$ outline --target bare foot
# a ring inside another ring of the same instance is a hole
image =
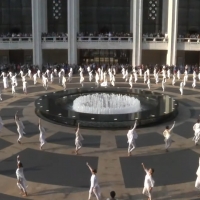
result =
[[[21,141],[18,140],[18,142],[17,140],[18,144],[21,144]]]

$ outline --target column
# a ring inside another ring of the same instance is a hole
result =
[[[168,22],[167,24],[168,18],[168,0],[162,0],[162,32],[163,34],[167,33],[167,28]]]
[[[168,0],[168,44],[167,61],[167,65],[176,65],[177,45],[177,37],[178,19],[178,4],[179,0]]]
[[[42,67],[42,54],[41,37],[41,0],[32,0],[32,29],[33,47],[33,64],[39,66],[41,69]]]
[[[68,0],[68,64],[77,64],[77,0]]]
[[[41,10],[42,14],[41,21],[41,27],[42,25],[41,29],[42,33],[47,33],[48,31],[48,27],[47,12],[47,0],[41,0]]]
[[[133,66],[137,66],[141,64],[142,60],[142,28],[143,20],[142,22],[143,8],[143,0],[134,0],[133,3],[133,38],[133,42],[132,59],[132,64]]]

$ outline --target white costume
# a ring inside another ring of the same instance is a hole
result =
[[[52,84],[54,80],[54,78],[53,71],[50,75],[50,80]]]
[[[93,75],[91,70],[89,73],[89,81],[91,82],[93,78]]]
[[[145,71],[144,76],[144,83],[146,83],[147,79],[147,73]]]
[[[39,123],[39,127],[40,135],[39,134],[40,147],[41,147],[46,143],[45,138],[45,130]]]
[[[132,89],[133,83],[133,75],[131,74],[129,78],[129,81],[130,89]]]
[[[89,193],[89,198],[88,199],[90,200],[91,198],[92,193],[94,193],[94,195],[95,195],[97,200],[100,200],[101,197],[100,186],[99,187],[97,176],[94,174],[92,174],[90,181],[91,183]]]
[[[30,69],[29,68],[28,73],[29,78],[32,78],[32,73]]]
[[[17,74],[15,74],[15,75],[11,77],[11,84],[14,83],[15,83],[16,86],[18,86],[17,77],[16,79]]]
[[[15,116],[15,121],[17,126],[17,130],[19,135],[18,141],[20,142],[23,136],[23,134],[25,134],[24,130],[25,128],[22,122],[19,118]]]
[[[84,77],[82,71],[80,74],[80,83],[82,86],[83,88],[84,84]]]
[[[136,133],[135,129],[137,125],[137,120],[134,125],[133,129],[130,129],[127,134],[127,139],[128,139],[127,143],[129,144],[128,147],[128,152],[129,154],[134,150],[136,146],[135,143],[135,139],[139,138],[138,137],[137,133]]]
[[[200,157],[199,159],[199,166],[196,173],[197,177],[195,184],[195,188],[200,189]]]
[[[179,81],[180,79],[180,70],[177,71],[177,77]]]
[[[25,81],[23,81],[23,92],[26,93],[27,93],[27,82]]]
[[[2,91],[0,87],[0,101],[2,101],[2,97],[1,94],[2,96]]]
[[[171,132],[173,129],[175,125],[175,122],[172,127],[170,128],[172,129],[166,129],[163,133],[163,135],[165,139],[164,138],[165,144],[165,149],[168,150],[168,149],[171,145],[172,142],[171,137]]]
[[[134,78],[135,84],[138,80],[138,76],[136,70],[134,73]]]
[[[165,90],[165,79],[163,78],[162,83],[162,87],[164,93]]]
[[[82,136],[79,131],[79,128],[78,128],[75,134],[76,135],[75,142],[76,150],[77,152],[80,148],[81,150],[82,144],[82,142],[80,141],[84,140]]]
[[[170,79],[171,73],[169,68],[167,71],[167,75],[168,79]]]
[[[150,79],[148,79],[147,82],[148,89],[150,90]]]
[[[176,79],[176,78],[175,74],[173,74],[172,84],[174,87]]]
[[[55,67],[54,72],[55,76],[58,76],[57,69]]]
[[[44,76],[46,75],[42,75],[43,88],[44,87],[47,91],[48,87],[48,78],[46,77]]]
[[[140,67],[139,72],[139,76],[142,77],[142,69]]]
[[[180,89],[179,89],[182,96],[183,94],[184,83],[182,81],[180,84]]]
[[[18,188],[24,192],[25,194],[26,192],[26,188],[28,187],[27,184],[23,171],[23,170],[22,166],[21,168],[17,168],[16,172],[17,180],[18,181],[17,184]]]
[[[36,72],[33,76],[34,84],[34,86],[37,82],[37,74]]]
[[[195,123],[194,127],[193,125],[194,134],[193,141],[195,141],[195,144],[196,146],[200,138],[200,123]]]
[[[157,72],[155,76],[155,83],[157,84],[159,81],[159,72]]]
[[[5,89],[9,87],[8,78],[7,76],[3,76],[3,84]]]
[[[0,133],[2,129],[4,125],[4,124],[1,117],[0,118]]]
[[[97,86],[98,88],[99,86],[99,75],[97,71],[95,77],[95,82]]]
[[[67,80],[65,76],[63,76],[62,81],[62,85],[64,89],[65,91],[67,87],[66,84]]]
[[[185,75],[184,76],[186,77],[186,81],[188,81],[188,71],[186,69],[184,73]]]
[[[146,174],[144,184],[143,192],[142,193],[147,196],[149,196],[147,197],[151,200],[152,199],[152,195],[150,189],[154,187],[155,181],[154,181],[152,176],[151,175],[148,171],[149,170],[145,170]]]
[[[40,79],[41,76],[41,72],[39,68],[37,71],[38,78],[39,77]]]
[[[193,77],[193,81],[192,86],[194,89],[196,86],[196,79],[197,78]]]
[[[186,85],[187,77],[188,76],[184,76],[183,81],[183,85],[185,86]]]
[[[15,83],[12,83],[12,93],[14,97],[16,92],[15,90],[15,86],[16,87]]]
[[[112,76],[111,85],[114,86],[115,86],[115,75],[113,74]]]
[[[68,82],[70,82],[72,81],[72,77],[73,71],[71,69],[73,68],[70,68],[70,72],[68,74],[68,80],[67,78]]]
[[[60,70],[58,74],[59,79],[59,83],[60,85],[62,80],[63,74],[61,70]]]

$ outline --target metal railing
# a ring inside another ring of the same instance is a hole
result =
[[[0,37],[0,43],[12,43],[27,42],[32,42],[32,37]]]
[[[132,37],[112,37],[100,36],[98,37],[92,36],[84,37],[86,36],[81,37],[83,36],[78,36],[77,39],[77,41],[84,42],[132,42]]]
[[[68,41],[68,37],[60,37],[54,36],[52,37],[42,37],[42,42],[67,42]]]
[[[164,37],[153,37],[143,36],[143,42],[168,42],[168,39]]]
[[[177,42],[182,43],[180,42],[185,43],[198,43],[196,44],[200,43],[200,38],[179,38],[178,37]]]

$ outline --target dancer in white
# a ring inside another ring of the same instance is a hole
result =
[[[168,150],[171,145],[172,142],[171,137],[171,132],[173,129],[175,125],[175,120],[171,128],[168,127],[170,126],[166,126],[166,128],[163,133],[163,135],[165,139],[164,138],[165,144],[165,148],[166,152],[170,151]]]
[[[180,70],[177,71],[177,77],[179,81],[180,79]]]
[[[62,81],[62,85],[64,89],[64,91],[66,91],[67,85],[66,86],[67,80],[65,76],[63,76]]]
[[[129,78],[129,82],[130,88],[131,90],[133,86],[133,75],[131,74]]]
[[[159,71],[158,71],[155,76],[155,83],[158,84],[159,80]]]
[[[25,134],[24,130],[25,128],[22,122],[19,118],[18,114],[18,110],[15,115],[15,120],[17,127],[17,132],[18,130],[19,137],[17,141],[20,145],[21,144],[21,140],[23,136],[23,134]]]
[[[90,180],[91,184],[90,187],[88,200],[90,200],[93,192],[94,194],[95,195],[97,200],[100,200],[101,199],[101,195],[100,188],[97,177],[96,175],[97,171],[96,169],[92,169],[90,165],[87,163],[86,164],[91,172],[92,175]]]
[[[184,75],[186,77],[186,81],[188,81],[188,72],[189,71],[185,70]]]
[[[59,84],[61,84],[63,77],[63,72],[60,70],[58,73],[59,80]]]
[[[186,85],[187,77],[188,76],[184,76],[183,81],[183,85],[185,86]]]
[[[68,74],[68,78],[67,81],[70,82],[72,81],[73,72],[71,67],[70,70]]]
[[[183,91],[184,85],[183,80],[180,84],[180,90],[179,88],[181,95],[183,95]]]
[[[28,74],[29,78],[32,78],[32,74],[31,69],[28,69]]]
[[[164,77],[162,81],[162,85],[163,93],[165,90],[165,84],[166,82]]]
[[[199,82],[200,80],[200,73],[199,71],[198,76]]]
[[[0,115],[0,133],[4,125],[3,121],[1,117]]]
[[[12,94],[14,98],[15,96],[16,91],[15,88],[16,87],[15,83],[11,83],[12,87]]]
[[[4,72],[3,71],[0,77],[3,76],[3,81],[4,89],[7,89],[9,87],[8,78],[7,74]]]
[[[23,86],[23,90],[24,94],[28,95],[27,94],[27,81],[24,81],[22,82]]]
[[[137,125],[137,120],[136,120],[133,128],[128,131],[127,136],[128,141],[126,142],[129,144],[128,147],[128,156],[131,156],[131,152],[135,149],[136,146],[135,141],[136,138],[137,140],[138,136],[135,130]]]
[[[91,73],[94,71],[90,71],[89,74],[89,81],[91,82],[93,78],[93,74]]]
[[[168,68],[167,72],[167,76],[169,80],[171,76],[170,68]]]
[[[148,78],[147,83],[148,88],[150,91],[150,78]]]
[[[200,138],[200,121],[198,118],[197,123],[195,123],[193,127],[194,133],[193,142],[194,140],[196,147],[198,144],[198,142]]]
[[[26,188],[28,187],[26,181],[23,170],[23,166],[21,162],[20,161],[17,163],[17,167],[18,167],[16,171],[17,183],[18,188],[21,190],[22,194],[22,196],[26,196],[28,195],[27,192]]]
[[[46,142],[45,139],[45,134],[46,132],[42,125],[41,120],[39,117],[39,125],[38,125],[40,133],[39,136],[40,146],[40,150],[42,150],[42,148]]]
[[[2,101],[2,91],[0,86],[0,101]]]
[[[57,69],[55,67],[54,72],[55,76],[58,76]]]
[[[53,83],[54,79],[54,73],[52,71],[50,75],[50,79],[51,85]]]
[[[197,74],[196,76],[196,71],[194,69],[193,74],[193,78],[196,78]]]
[[[134,71],[133,75],[134,73],[134,78],[135,84],[138,80],[138,75],[136,71]]]
[[[77,156],[79,151],[82,147],[82,140],[84,140],[80,132],[79,123],[78,124],[78,128],[76,129],[75,138],[75,147],[76,145],[75,151],[75,153]]]
[[[176,77],[174,73],[173,75],[172,84],[174,86],[176,81]]]
[[[37,74],[36,72],[33,76],[34,85],[38,84],[37,83]]]
[[[50,70],[48,68],[46,71],[47,78],[50,78]]]
[[[199,166],[196,173],[197,177],[195,184],[195,188],[199,189],[200,191],[200,157],[199,160]]]
[[[103,83],[102,81],[101,86],[105,87],[108,86],[107,77],[107,73],[106,70],[103,74]]]
[[[16,86],[18,86],[18,82],[16,76],[17,78],[17,74],[16,74],[12,76],[11,79],[11,84],[14,83],[15,83]]]
[[[46,91],[48,88],[48,79],[44,73],[42,76],[43,87],[45,88]]]
[[[151,168],[148,170],[146,169],[143,163],[142,162],[142,166],[144,170],[146,173],[144,184],[143,192],[142,193],[148,197],[148,200],[152,200],[152,190],[155,184],[155,182],[153,178],[154,169],[152,168]]]
[[[144,83],[146,83],[147,79],[147,74],[145,70],[144,75]]]
[[[20,76],[22,77],[24,74],[23,70],[21,69],[19,73]]]
[[[112,74],[112,78],[111,83],[112,86],[115,86],[115,76],[116,75]]]
[[[23,81],[21,82],[26,81],[26,77],[28,74],[24,75],[21,75],[22,80]]]
[[[142,77],[142,68],[140,68],[139,71],[139,76]]]
[[[129,77],[128,68],[125,72],[124,78],[125,80],[125,82],[127,82]]]
[[[194,89],[196,86],[196,79],[197,78],[193,77],[193,81],[192,86]]]
[[[39,77],[40,79],[41,76],[41,72],[39,68],[37,71],[38,78]]]
[[[80,83],[83,88],[84,85],[84,77],[82,71],[80,74]]]
[[[96,72],[95,79],[95,83],[97,86],[98,88],[99,86],[99,75],[97,71]]]

